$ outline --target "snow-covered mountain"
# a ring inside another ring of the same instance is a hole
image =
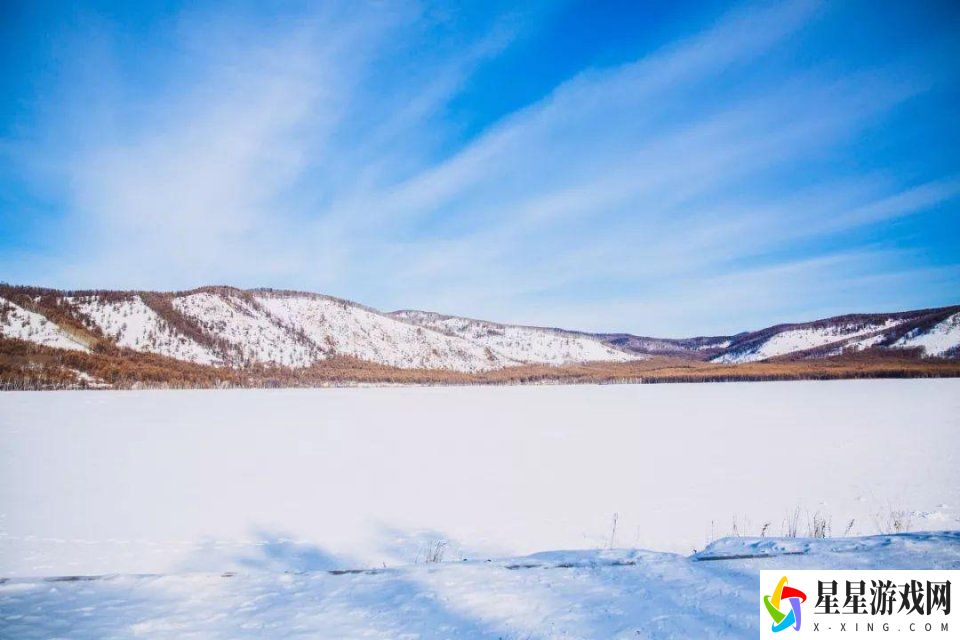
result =
[[[488,345],[519,359],[531,349],[542,347],[541,362],[548,362],[548,354],[565,353],[569,361],[586,360],[620,361],[618,352],[600,355],[594,342],[578,343],[577,338],[598,339],[614,350],[646,356],[662,356],[736,364],[783,358],[817,359],[870,350],[905,356],[960,358],[960,306],[885,314],[854,314],[801,323],[783,324],[730,336],[714,336],[673,339],[641,336],[623,333],[591,333],[500,324],[424,311],[395,311],[391,315],[432,329]]]
[[[729,346],[720,354],[712,358],[714,362],[731,363],[753,362],[780,357],[803,358],[807,359],[828,357],[869,350],[893,352],[910,350],[923,357],[960,357],[960,307],[947,308],[888,314],[863,314],[843,316],[805,323],[779,325],[760,331],[734,336]]]
[[[953,358],[960,356],[960,307],[885,314],[850,315],[803,323],[779,325],[738,335],[676,339],[642,337],[629,334],[595,334],[551,328],[511,325],[428,312],[408,310],[386,313],[349,301],[313,293],[261,289],[245,290],[228,287],[208,287],[176,293],[96,291],[69,292],[2,285],[0,289],[0,335],[6,338],[73,352],[150,353],[191,363],[241,369],[254,366],[302,369],[332,358],[346,358],[401,369],[478,373],[524,365],[558,366],[590,362],[620,363],[657,356],[735,364],[774,359],[815,359],[865,351],[924,357]]]
[[[0,290],[0,335],[55,348],[85,350],[104,345],[160,355],[199,364],[238,367],[260,365],[304,368],[337,355],[403,369],[442,370],[473,373],[526,364],[558,365],[591,361],[624,361],[645,357],[610,347],[596,338],[545,329],[484,324],[486,329],[469,332],[431,326],[340,299],[317,294],[264,289],[243,290],[226,287],[208,287],[181,293],[126,292],[71,292],[8,287]]]
[[[701,337],[681,339],[664,339],[621,334],[594,334],[609,344],[635,353],[703,360],[727,364],[740,364],[778,358],[801,359],[818,359],[870,350],[909,356],[948,358],[960,358],[960,306],[885,314],[853,314],[800,323],[783,324],[730,336]]]
[[[254,299],[285,326],[294,328],[302,333],[305,338],[327,352],[401,368],[430,369],[446,369],[462,371],[481,371],[518,364],[518,362],[471,342],[454,338],[401,321],[369,308],[354,303],[319,295],[296,293],[257,292]]]
[[[403,310],[390,313],[391,316],[452,337],[466,340],[502,355],[516,362],[558,365],[574,362],[603,361],[621,362],[637,358],[612,345],[605,344],[595,337],[575,332],[556,329],[502,324],[423,311]]]

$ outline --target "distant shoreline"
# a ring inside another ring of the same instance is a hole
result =
[[[274,368],[234,369],[193,364],[150,354],[86,354],[21,344],[21,348],[30,352],[20,366],[7,348],[0,369],[0,391],[74,390],[318,388],[372,386],[497,386],[587,384],[644,384],[758,382],[821,380],[946,378],[960,377],[960,362],[953,360],[919,360],[861,354],[816,360],[780,360],[732,365],[654,357],[646,360],[620,363],[587,363],[563,366],[524,366],[479,373],[393,368],[345,358],[332,359],[304,369]],[[38,368],[34,366],[38,356],[50,366]]]

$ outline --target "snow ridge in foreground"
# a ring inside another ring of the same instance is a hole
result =
[[[477,560],[344,572],[301,572],[295,561],[282,572],[106,576],[88,580],[15,579],[0,583],[0,637],[27,639],[69,636],[76,639],[118,637],[180,638],[190,636],[218,639],[309,637],[314,638],[557,638],[755,638],[758,630],[757,578],[761,569],[960,569],[960,532],[938,532],[819,540],[809,539],[725,538],[692,556],[634,550],[549,552],[505,560]],[[309,553],[291,554],[292,559],[307,557]]]

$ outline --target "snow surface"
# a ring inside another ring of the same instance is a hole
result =
[[[533,364],[563,365],[575,362],[608,361],[620,362],[641,359],[639,355],[627,353],[611,347],[594,338],[557,330],[532,327],[509,325],[458,317],[451,317],[422,311],[400,311],[393,314],[397,317],[451,335],[460,337],[485,347],[505,358],[518,362]]]
[[[118,346],[204,364],[217,364],[221,361],[211,350],[175,330],[154,311],[137,294],[125,299],[110,302],[99,296],[88,296],[65,299],[88,318],[107,336],[115,340]]]
[[[311,341],[338,354],[402,368],[445,369],[472,372],[518,364],[477,344],[424,329],[348,302],[317,296],[279,295],[260,295],[255,299],[283,323],[300,328]]]
[[[941,356],[954,349],[960,348],[960,313],[956,313],[942,321],[926,332],[910,332],[891,346],[901,348],[909,348],[922,347],[926,356]]]
[[[293,367],[309,366],[320,358],[315,345],[303,339],[288,327],[282,326],[266,311],[253,305],[238,296],[201,292],[175,298],[172,303],[176,309],[196,322],[211,336],[224,340],[238,349],[244,360],[256,363],[267,363]]]
[[[66,637],[77,639],[130,638],[179,639],[189,637],[212,639],[330,638],[433,639],[571,639],[756,638],[759,626],[759,570],[764,569],[960,569],[960,533],[931,533],[830,540],[723,538],[698,557],[630,550],[554,552],[507,560],[452,562],[335,575],[313,569],[308,559],[324,552],[307,546],[263,547],[258,561],[237,574],[124,575],[77,581],[12,580],[0,585],[0,637],[23,639]]]
[[[914,529],[957,529],[960,503],[960,379],[813,382],[513,387],[411,387],[297,390],[23,392],[0,394],[0,576],[242,570],[269,549],[302,544],[322,550],[308,558],[316,569],[412,563],[439,541],[447,541],[446,558],[504,557],[556,549],[632,546],[684,553],[734,531],[755,536],[768,522],[767,535],[781,535],[797,507],[801,536],[815,514],[830,519],[834,531],[867,534],[890,528],[891,514],[901,511]],[[797,478],[786,491],[778,477]]]
[[[0,330],[0,334],[6,337],[24,340],[45,346],[64,349],[89,351],[88,347],[57,325],[39,314],[30,311],[4,298],[0,298]]]
[[[873,324],[865,327],[858,323],[786,330],[775,334],[759,345],[744,351],[736,351],[724,354],[713,359],[714,362],[733,364],[754,362],[799,351],[820,347],[843,340],[865,336],[894,327],[905,320],[890,319],[882,323]],[[866,348],[856,346],[853,348]]]

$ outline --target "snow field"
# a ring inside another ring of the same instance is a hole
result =
[[[730,533],[783,535],[796,511],[800,536],[815,517],[829,519],[833,533],[873,534],[900,511],[913,529],[957,529],[960,500],[960,379],[813,382],[467,388],[421,387],[289,390],[0,393],[0,576],[235,570],[246,566],[265,549],[311,544],[310,566],[321,569],[413,563],[433,545],[444,540],[446,559],[520,555],[548,549],[637,547],[688,553]]]
[[[757,638],[759,570],[763,569],[960,569],[960,535],[944,533],[826,540],[723,539],[700,556],[689,557],[644,551],[554,552],[507,560],[457,562],[340,574],[301,570],[294,555],[285,573],[249,570],[235,574],[188,574],[157,576],[114,576],[90,581],[48,582],[41,580],[15,580],[0,585],[0,636],[25,640],[65,637],[87,639],[150,637],[157,640],[190,637],[229,640],[302,637],[447,640],[453,638],[512,640],[535,638],[546,640],[576,639]],[[751,559],[715,559],[751,555],[765,556]]]

